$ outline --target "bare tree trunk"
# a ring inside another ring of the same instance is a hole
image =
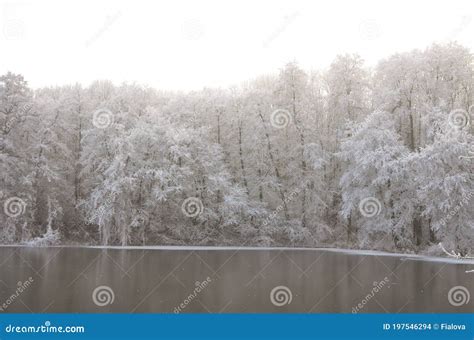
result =
[[[422,222],[421,217],[417,215],[418,209],[415,208],[415,217],[413,221],[413,241],[414,245],[418,246],[421,244],[422,234]],[[417,152],[417,147],[415,143],[415,133],[414,118],[412,110],[412,104],[411,99],[408,102],[409,121],[410,125],[410,136],[409,147],[412,152]]]
[[[348,220],[347,235],[347,240],[349,244],[351,243],[354,238],[354,233],[352,221],[352,215],[350,212]]]
[[[222,112],[220,109],[217,109],[217,144],[221,145],[221,129],[220,120]],[[217,198],[217,202],[221,202],[222,200],[221,195],[221,191],[219,190],[218,189],[216,194]]]
[[[422,235],[422,223],[421,218],[417,216],[417,217],[414,218],[413,225],[413,234],[414,244],[417,246],[421,245]]]
[[[300,156],[301,154],[301,165],[302,179],[303,185],[301,197],[301,215],[302,227],[305,228],[306,226],[306,174],[307,168],[304,156],[305,143],[305,139],[304,134],[299,125],[297,117],[296,102],[296,94],[293,90],[292,105],[293,115],[295,126],[299,134],[301,151]]]
[[[270,137],[265,124],[264,119],[260,111],[259,112],[259,116],[263,125],[267,142],[267,148],[271,162],[273,166],[278,182],[281,183],[281,176],[279,170],[277,166],[274,158],[272,145],[270,139]],[[282,202],[284,211],[285,218],[288,220],[289,218],[287,205],[285,199],[285,195],[284,191],[280,186],[278,190],[279,192],[280,198]]]
[[[242,174],[243,182],[246,189],[247,194],[249,195],[249,191],[245,168],[243,157],[242,138],[242,127],[243,123],[241,119],[239,122],[238,133],[239,131],[239,152],[240,162]]]
[[[413,151],[415,151],[415,137],[414,124],[414,120],[413,115],[410,111],[409,115],[410,127],[410,149]]]
[[[82,154],[82,127],[81,110],[81,106],[79,106],[79,108],[77,112],[79,119],[78,133],[77,148],[75,164],[74,182],[75,204],[77,206],[81,197],[81,181],[80,177],[81,167],[80,158]]]
[[[222,111],[218,109],[217,112],[217,144],[221,145],[221,130],[220,119],[222,112]]]

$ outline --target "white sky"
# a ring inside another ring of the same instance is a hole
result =
[[[181,89],[186,90],[237,84],[262,74],[275,72],[288,61],[297,60],[306,70],[326,68],[338,53],[358,53],[371,65],[390,54],[417,48],[424,48],[435,41],[456,40],[474,51],[474,0],[447,1],[397,0],[386,1],[342,0],[309,1],[245,0],[144,1],[28,0],[10,1],[0,0],[0,74],[10,71],[23,74],[32,87],[59,85],[78,82],[87,85],[96,79],[109,79],[118,84],[124,81],[134,81],[162,89]]]

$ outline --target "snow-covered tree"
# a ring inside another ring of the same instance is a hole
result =
[[[346,164],[345,171],[340,180],[342,195],[341,215],[348,220],[347,234],[349,238],[353,237],[361,246],[368,247],[375,243],[380,242],[379,246],[383,246],[391,241],[396,246],[405,241],[407,225],[410,218],[402,215],[408,213],[410,206],[409,202],[399,202],[410,188],[406,186],[402,177],[401,161],[406,155],[408,150],[404,147],[395,129],[393,120],[389,113],[382,111],[375,111],[362,122],[352,127],[350,135],[342,143],[339,156]]]
[[[304,71],[295,61],[284,65],[278,73],[261,76],[246,83],[225,89],[206,88],[200,91],[182,92],[160,91],[132,83],[115,85],[108,81],[97,81],[84,88],[79,85],[30,89],[23,76],[9,73],[0,77],[0,197],[3,207],[0,217],[0,243],[25,243],[39,245],[66,243],[121,245],[168,244],[302,245],[309,246],[330,245],[432,252],[441,241],[446,248],[460,254],[472,254],[472,183],[474,90],[473,54],[454,42],[393,55],[381,61],[372,73],[357,55],[339,55],[327,70]]]

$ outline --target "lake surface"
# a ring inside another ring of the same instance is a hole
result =
[[[474,264],[437,262],[410,259],[399,256],[368,255],[319,250],[292,250],[206,249],[202,250],[136,249],[53,248],[0,247],[0,312],[44,312],[49,313],[78,312],[197,313],[278,313],[282,312],[301,313],[385,313],[474,313],[474,273],[465,272],[474,269]],[[456,286],[463,286],[466,291],[458,293],[455,299],[464,298],[465,304],[453,306],[448,299],[449,291]]]

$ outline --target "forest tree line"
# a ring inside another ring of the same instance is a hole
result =
[[[241,85],[225,89],[206,89],[186,93],[161,91],[128,82],[117,87],[108,81],[97,81],[86,87],[77,85],[31,89],[22,75],[10,73],[0,76],[0,198],[3,209],[0,213],[0,244],[175,245],[331,246],[412,252],[439,253],[438,243],[463,255],[473,254],[474,242],[473,126],[474,102],[474,65],[472,51],[454,42],[392,55],[370,69],[358,55],[339,55],[327,70],[306,72],[296,62],[288,63],[276,75],[265,75]]]

